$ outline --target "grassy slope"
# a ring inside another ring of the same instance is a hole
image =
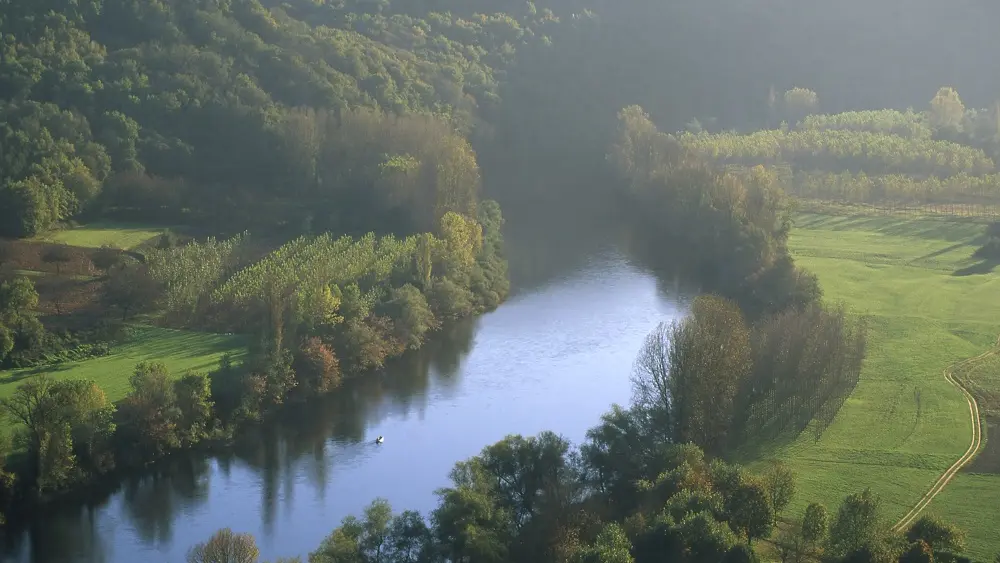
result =
[[[42,373],[47,373],[58,379],[93,379],[106,391],[109,400],[115,401],[124,397],[128,391],[128,379],[136,364],[142,361],[156,361],[165,363],[173,376],[181,376],[187,371],[207,371],[218,366],[218,361],[224,353],[229,352],[238,357],[245,351],[245,341],[242,337],[173,330],[150,327],[138,327],[135,335],[129,342],[117,348],[112,355],[79,362],[70,362],[54,366],[0,372],[0,398],[9,396],[25,378]]]
[[[925,493],[940,474],[967,449],[972,434],[967,406],[959,391],[945,382],[941,371],[952,362],[975,355],[989,348],[1000,331],[1000,274],[990,272],[967,275],[953,275],[978,263],[970,258],[983,227],[979,224],[944,219],[881,217],[839,217],[805,214],[798,216],[790,244],[799,263],[819,275],[827,300],[843,301],[856,312],[872,315],[869,352],[860,384],[832,424],[817,440],[816,433],[808,430],[792,442],[775,446],[774,456],[785,459],[797,473],[800,488],[788,516],[799,515],[808,501],[820,501],[835,509],[844,496],[869,486],[882,496],[886,517],[897,520]],[[962,476],[956,479],[928,508],[969,528],[970,554],[984,560],[1000,550],[1000,539],[995,533],[1000,517],[994,510],[985,510],[984,498],[996,499],[1000,491],[1000,476]]]
[[[42,242],[58,243],[87,248],[97,248],[105,244],[121,249],[132,249],[161,234],[163,230],[149,227],[124,225],[119,223],[96,222],[84,226],[50,232],[31,239]]]

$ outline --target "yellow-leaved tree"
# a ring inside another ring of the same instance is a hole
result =
[[[438,262],[443,266],[444,274],[449,277],[466,273],[471,269],[482,246],[482,227],[475,221],[449,210],[442,218],[440,224],[440,233],[441,241],[438,247]]]

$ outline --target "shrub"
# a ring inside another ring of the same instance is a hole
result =
[[[301,393],[308,395],[322,394],[335,388],[340,384],[341,376],[339,361],[333,350],[318,337],[312,337],[305,340],[295,355],[293,366]]]

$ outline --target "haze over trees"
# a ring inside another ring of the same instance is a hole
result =
[[[865,350],[865,324],[822,297],[817,277],[796,265],[787,247],[793,196],[858,203],[893,201],[984,205],[1000,201],[1000,80],[984,72],[998,46],[982,6],[959,10],[947,3],[851,0],[813,5],[795,1],[688,3],[648,1],[541,0],[510,5],[488,1],[138,0],[10,0],[0,15],[0,235],[24,240],[74,220],[117,218],[190,228],[195,240],[164,234],[159,244],[132,254],[93,253],[93,265],[102,273],[96,302],[117,325],[138,319],[174,328],[239,332],[253,342],[244,363],[225,358],[212,374],[170,374],[161,363],[136,365],[124,400],[113,405],[95,382],[31,378],[1,403],[22,457],[0,476],[2,499],[44,497],[122,467],[144,465],[196,444],[223,441],[289,403],[322,394],[420,345],[442,324],[499,306],[508,291],[500,206],[481,194],[487,176],[498,200],[542,190],[554,200],[586,197],[625,208],[635,243],[655,269],[682,269],[706,288],[688,319],[653,333],[637,360],[635,406],[614,409],[577,450],[555,434],[508,438],[457,467],[430,522],[377,501],[362,518],[347,520],[311,557],[317,561],[431,560],[650,561],[748,561],[787,505],[791,481],[780,469],[760,476],[723,461],[733,450],[817,423],[820,432],[857,384]],[[782,547],[799,558],[827,555],[836,560],[927,560],[962,548],[956,534],[925,521],[903,541],[883,531],[874,494],[851,495],[836,514],[811,505]],[[43,365],[72,347],[39,322],[39,294],[29,278],[12,276],[0,284],[0,365]],[[253,561],[257,550],[247,537],[223,533],[191,553],[194,560],[212,560],[222,553]],[[55,245],[39,258],[61,278],[73,257]],[[980,256],[995,259],[996,229],[988,231]]]

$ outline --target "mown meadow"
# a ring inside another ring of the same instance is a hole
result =
[[[217,368],[223,355],[229,354],[239,361],[246,353],[247,337],[238,335],[226,335],[164,328],[142,325],[133,325],[122,343],[112,347],[109,355],[82,360],[63,362],[55,365],[0,371],[0,398],[10,396],[18,385],[30,377],[44,373],[55,379],[79,379],[92,380],[102,388],[111,402],[125,398],[129,391],[129,379],[139,362],[162,362],[173,376],[180,377],[189,371],[204,372]]]
[[[797,214],[789,243],[797,263],[817,274],[827,301],[843,301],[854,312],[868,316],[870,346],[859,384],[832,424],[821,433],[806,431],[791,442],[775,445],[768,456],[785,460],[797,474],[799,491],[790,512],[800,512],[808,501],[819,499],[829,505],[867,485],[882,496],[886,513],[895,522],[969,446],[971,429],[968,407],[960,391],[946,381],[942,372],[951,364],[991,349],[1000,333],[1000,302],[992,297],[1000,287],[1000,275],[973,257],[983,232],[982,222],[955,218]],[[1000,550],[1000,538],[983,502],[1000,494],[1000,479],[997,475],[961,474],[927,508],[957,523],[969,533],[969,555],[985,559]]]

